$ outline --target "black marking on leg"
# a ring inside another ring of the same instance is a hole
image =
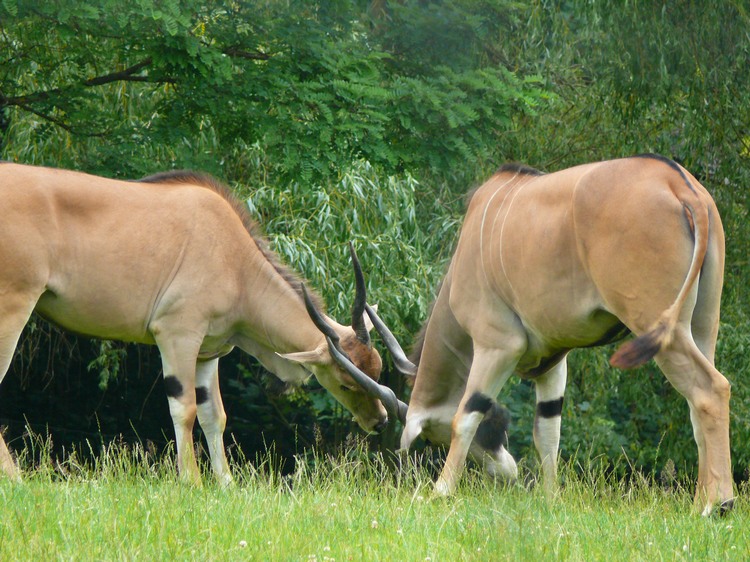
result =
[[[725,500],[720,504],[719,512],[720,516],[724,516],[728,514],[733,509],[734,505],[734,497],[729,499]]]
[[[196,387],[195,391],[196,393],[196,401],[197,405],[201,405],[209,400],[209,392],[208,388],[204,387]]]
[[[547,418],[551,418],[560,416],[562,412],[563,402],[563,397],[556,400],[544,401],[538,402],[536,406],[536,413],[537,417]]]
[[[508,445],[508,428],[510,424],[510,412],[505,408],[493,403],[493,406],[479,425],[475,437],[475,441],[479,446],[488,451],[496,451],[503,445],[506,449]]]
[[[464,408],[466,413],[479,412],[486,414],[491,409],[494,403],[493,399],[479,392],[475,392],[466,403]]]
[[[168,397],[174,398],[178,398],[182,395],[183,391],[183,387],[181,383],[176,376],[172,375],[164,377],[165,390]]]

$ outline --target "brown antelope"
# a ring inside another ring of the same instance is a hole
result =
[[[364,282],[352,248],[357,288],[351,327],[340,324],[321,314],[299,280],[271,254],[241,205],[213,178],[192,172],[163,173],[134,182],[107,179],[65,170],[0,163],[0,196],[3,210],[0,235],[0,381],[7,371],[21,332],[33,311],[63,328],[94,337],[158,345],[162,359],[165,388],[176,435],[178,471],[183,478],[198,483],[200,476],[194,453],[192,433],[196,414],[207,440],[213,470],[221,483],[232,480],[222,441],[226,418],[219,390],[218,359],[237,346],[258,359],[284,381],[301,382],[311,373],[348,409],[365,432],[380,431],[388,421],[383,405],[354,382],[352,375],[375,383],[383,366],[376,350],[371,347],[365,305]],[[19,471],[0,435],[0,466],[7,475],[17,476]]]
[[[504,167],[473,193],[453,257],[423,334],[417,373],[400,444],[404,450],[421,434],[432,442],[450,444],[448,456],[435,488],[438,494],[451,494],[456,487],[468,454],[482,461],[490,473],[514,477],[517,466],[504,447],[506,418],[494,400],[512,372],[536,382],[534,441],[540,457],[545,488],[555,489],[563,396],[566,383],[566,355],[571,349],[606,344],[632,332],[637,337],[623,344],[610,360],[615,367],[630,368],[654,358],[668,380],[688,402],[699,458],[696,505],[707,515],[718,502],[722,511],[732,507],[733,493],[729,437],[729,383],[714,366],[724,262],[724,234],[715,203],[702,185],[685,169],[669,159],[652,155],[582,165],[547,175],[517,164]]]

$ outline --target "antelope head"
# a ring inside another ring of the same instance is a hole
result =
[[[386,344],[389,348],[396,340],[377,316],[374,309],[366,304],[366,291],[364,277],[354,249],[350,243],[350,250],[355,276],[356,293],[352,311],[352,321],[350,326],[344,326],[332,321],[318,310],[302,284],[302,290],[306,308],[311,319],[325,338],[325,346],[313,351],[280,355],[286,359],[301,363],[312,371],[322,386],[353,414],[356,422],[367,432],[380,432],[385,428],[390,417],[405,420],[407,406],[397,398],[392,390],[378,383],[382,367],[382,361],[370,338],[370,332],[374,326],[387,339]],[[400,356],[406,360],[403,352],[399,346]]]

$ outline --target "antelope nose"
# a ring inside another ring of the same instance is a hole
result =
[[[388,424],[388,419],[386,418],[380,422],[376,425],[374,426],[373,430],[378,434],[385,430]]]

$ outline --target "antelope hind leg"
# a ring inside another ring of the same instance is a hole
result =
[[[39,295],[12,295],[6,293],[0,303],[0,383],[5,377],[16,349],[20,335],[32,312]],[[20,471],[3,438],[0,433],[0,470],[8,476],[14,479],[20,479]]]
[[[689,332],[684,326],[678,326],[671,343],[654,358],[669,381],[688,400],[695,439],[698,448],[699,466],[695,497],[696,507],[705,515],[709,515],[717,504],[723,509],[729,509],[733,501],[733,483],[731,467],[729,431],[729,408],[730,386],[727,380],[698,349]]]

